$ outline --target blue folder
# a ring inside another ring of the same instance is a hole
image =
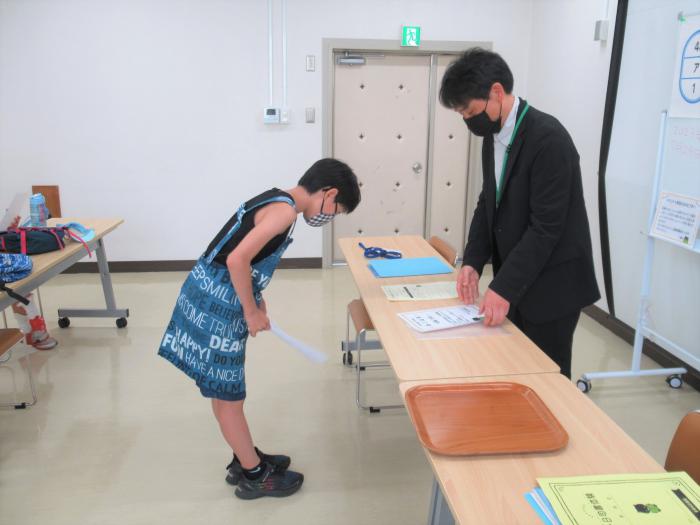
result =
[[[392,277],[398,277],[422,275],[430,275],[451,273],[453,269],[443,261],[436,257],[424,257],[418,258],[384,259],[371,261],[368,265],[371,270],[376,276],[381,278]]]
[[[524,495],[530,505],[536,512],[545,525],[561,525],[561,524],[554,509],[542,489],[538,487]],[[539,500],[543,502],[546,507],[546,509],[541,508],[540,505],[535,497],[535,492],[538,497],[539,495]],[[548,518],[547,513],[552,516],[557,521],[553,521]]]

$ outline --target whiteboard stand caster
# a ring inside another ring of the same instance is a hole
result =
[[[683,380],[681,375],[671,375],[666,378],[667,385],[668,384],[671,388],[675,389],[679,389],[681,388],[683,384]]]
[[[577,386],[579,390],[585,394],[587,394],[592,389],[592,385],[590,381],[586,379],[579,379],[577,382]]]

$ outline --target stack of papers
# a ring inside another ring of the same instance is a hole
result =
[[[603,524],[648,525],[679,525],[700,523],[700,487],[685,471],[676,473],[611,475],[552,478],[537,478],[540,487],[526,494],[525,497],[545,525],[599,525]]]
[[[458,298],[455,281],[441,281],[439,282],[412,284],[403,284],[382,286],[385,295],[389,301],[412,301],[435,300],[449,299]]]

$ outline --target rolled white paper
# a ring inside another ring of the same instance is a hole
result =
[[[300,352],[310,360],[319,363],[325,362],[327,360],[327,356],[323,353],[291,336],[286,333],[275,324],[271,322],[270,327],[271,332],[281,339],[283,341]]]

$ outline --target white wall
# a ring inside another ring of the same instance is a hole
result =
[[[527,95],[532,2],[519,0],[381,1],[288,1],[288,99],[293,121],[288,127],[264,127],[260,118],[268,97],[267,56],[267,5],[263,0],[0,0],[0,197],[7,201],[17,191],[27,191],[31,184],[60,184],[63,215],[124,217],[127,223],[107,239],[110,260],[172,260],[196,258],[239,202],[271,186],[289,188],[322,152],[322,113],[321,38],[398,39],[402,23],[422,26],[422,40],[491,40],[513,68],[519,93]],[[288,257],[321,257],[321,232],[300,224]],[[281,104],[279,54],[279,0],[275,0],[276,20],[276,103]],[[317,124],[303,124],[303,109],[308,106],[317,107]],[[317,72],[308,74],[304,69],[305,54],[317,55]],[[561,115],[557,107],[534,100],[541,108]]]
[[[603,278],[598,211],[598,170],[603,119],[617,2],[605,0],[533,0],[532,35],[528,76],[528,101],[538,108],[557,117],[571,134],[580,155],[585,200],[590,224],[596,274],[603,298],[596,304],[607,311]],[[609,40],[605,42],[593,41],[595,20],[609,18]]]

